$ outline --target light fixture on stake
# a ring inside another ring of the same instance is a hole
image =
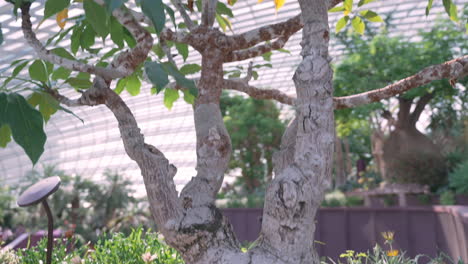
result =
[[[55,176],[46,178],[38,182],[31,186],[23,192],[20,196],[17,201],[18,206],[23,207],[31,206],[40,203],[42,203],[43,206],[48,218],[48,238],[46,260],[46,264],[51,264],[52,253],[53,245],[53,216],[51,212],[50,208],[47,202],[47,197],[58,190],[61,182],[59,176]]]

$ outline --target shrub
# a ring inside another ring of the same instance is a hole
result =
[[[151,232],[143,232],[143,228],[139,228],[133,230],[129,236],[125,236],[121,233],[117,233],[108,238],[101,238],[95,246],[95,249],[88,254],[84,259],[86,264],[118,263],[139,264],[145,264],[149,263],[156,264],[182,264],[184,263],[178,252],[174,249],[168,246],[158,238],[158,234]]]
[[[448,190],[443,192],[442,192],[440,196],[440,204],[443,205],[454,205],[456,202],[455,198],[455,194],[452,191]]]
[[[19,264],[20,262],[19,258],[18,257],[13,250],[7,249],[0,249],[0,263],[5,264]]]
[[[94,247],[94,250],[89,250],[88,245],[78,248],[74,248],[74,244],[69,241],[60,241],[63,243],[56,243],[52,255],[52,264],[105,264],[110,263],[141,264],[184,264],[183,260],[176,250],[168,246],[158,238],[158,234],[151,232],[144,232],[142,228],[132,230],[130,235],[126,236],[121,233],[116,233],[110,236],[102,236]],[[46,251],[47,239],[42,239],[37,246],[18,250],[16,257],[13,252],[8,257],[13,260],[9,262],[2,259],[4,254],[0,251],[0,264],[43,264],[46,257]]]
[[[468,160],[460,164],[449,176],[449,186],[455,190],[457,194],[464,194],[468,195]]]
[[[47,248],[47,239],[45,238],[40,240],[36,247],[29,247],[29,246],[25,249],[18,249],[17,254],[21,264],[41,264],[45,263]],[[54,249],[52,255],[52,264],[65,264],[72,263],[72,259],[76,257],[81,251],[80,249],[68,252],[67,248],[73,248],[73,243],[69,241],[63,240],[56,240],[57,243],[54,244]]]

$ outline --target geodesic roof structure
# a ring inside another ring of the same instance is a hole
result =
[[[117,123],[111,112],[103,106],[85,107],[70,109],[84,121],[83,123],[75,117],[64,112],[56,113],[46,125],[47,140],[44,153],[38,164],[53,164],[70,174],[79,174],[99,181],[103,172],[108,169],[117,171],[131,177],[136,184],[143,184],[137,164],[126,156],[117,127]],[[176,184],[179,190],[195,173],[195,134],[191,106],[180,100],[169,110],[165,108],[162,102],[162,95],[150,95],[150,86],[143,86],[140,95],[132,97],[124,92],[123,97],[133,112],[147,141],[159,148],[178,169]],[[380,0],[367,5],[365,9],[372,9],[384,17],[388,14],[392,14],[394,26],[391,30],[391,34],[405,36],[410,38],[416,35],[418,30],[430,29],[437,16],[444,12],[442,1],[435,1],[429,17],[424,16],[427,0],[407,0],[385,1]],[[237,2],[233,9],[235,17],[231,19],[234,33],[240,33],[261,26],[283,21],[300,13],[297,1],[289,0],[276,14],[272,1],[265,1],[259,5],[256,0],[244,0]],[[271,61],[273,68],[260,68],[258,80],[252,80],[251,84],[258,87],[275,88],[289,94],[294,94],[293,74],[300,61],[300,46],[301,34],[297,33],[291,37],[285,47],[290,53],[274,52]],[[12,13],[11,5],[4,0],[0,5],[0,16],[5,42],[0,47],[0,72],[10,73],[9,64],[16,59],[35,57],[34,53],[24,40],[20,29],[21,19],[16,20]],[[10,182],[20,180],[28,170],[32,169],[32,164],[21,148],[12,141],[5,149],[0,149],[0,182]],[[37,37],[43,41],[60,30],[53,19],[48,19],[37,31]],[[31,12],[33,25],[42,19],[44,6],[42,0],[32,4]],[[344,48],[331,39],[330,48],[332,57],[338,58]],[[192,49],[186,63],[200,63],[200,56]],[[338,17],[338,13],[330,13],[330,25],[333,30]],[[246,68],[248,61],[226,64],[225,69],[241,64]],[[468,0],[454,1],[459,7],[468,2]],[[254,59],[257,63],[264,63],[262,57]],[[63,46],[69,45],[69,41],[63,40]]]

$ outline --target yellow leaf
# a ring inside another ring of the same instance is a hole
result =
[[[68,17],[68,10],[67,8],[57,13],[56,18],[57,25],[63,30],[66,24],[66,20]]]
[[[284,5],[286,0],[274,0],[275,5],[276,9],[277,10],[278,10]]]
[[[263,0],[258,0],[258,4],[259,3],[263,2]]]

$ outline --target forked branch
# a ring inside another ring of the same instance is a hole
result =
[[[110,79],[119,78],[125,76],[125,73],[114,70],[94,66],[77,61],[72,60],[61,57],[57,55],[46,49],[43,45],[37,38],[35,34],[32,29],[31,17],[29,12],[31,3],[26,3],[21,6],[22,16],[22,29],[24,37],[27,42],[35,51],[39,58],[60,66],[70,70],[94,74],[101,76],[106,79]]]

